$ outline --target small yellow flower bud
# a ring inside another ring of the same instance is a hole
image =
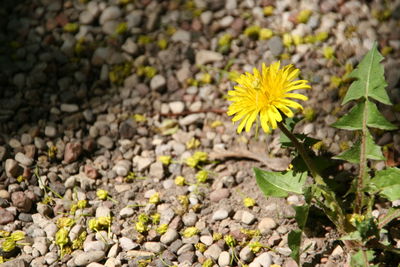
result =
[[[185,185],[186,181],[186,179],[182,176],[177,176],[174,181],[176,185],[181,186]]]
[[[160,225],[158,228],[157,226],[156,232],[161,235],[165,233],[166,231],[167,233],[168,228],[168,224],[164,224]]]
[[[199,183],[205,183],[207,181],[208,177],[208,172],[206,170],[202,170],[200,171],[196,174],[196,178]]]
[[[22,231],[16,231],[12,233],[10,237],[12,239],[15,241],[19,241],[24,239],[25,237],[25,233]]]
[[[212,267],[214,265],[214,261],[213,263],[212,259],[209,258],[207,259],[203,262],[202,267]]]
[[[158,213],[154,213],[156,214],[151,215],[151,218],[152,224],[158,224],[160,221],[161,215]]]
[[[1,245],[2,250],[5,252],[9,252],[15,249],[16,245],[15,241],[13,239],[7,238]]]
[[[67,229],[66,228],[62,228],[56,233],[55,238],[55,243],[60,246],[63,246],[67,244],[69,240],[68,239],[68,233],[69,233]]]
[[[256,202],[253,198],[247,197],[243,199],[243,203],[245,207],[250,207],[248,208],[255,206]]]
[[[232,247],[236,245],[236,241],[235,238],[231,235],[226,235],[224,238],[226,244],[230,247]]]
[[[172,160],[172,157],[170,156],[159,156],[158,159],[163,165],[167,165],[171,164]]]
[[[98,189],[100,190],[97,190],[96,194],[98,198],[102,200],[106,200],[108,196],[108,191],[102,189]]]
[[[146,231],[147,231],[147,227],[144,223],[140,222],[137,222],[135,225],[136,230],[140,233],[142,233]]]
[[[214,241],[217,241],[222,239],[223,237],[221,233],[215,232],[212,237]]]
[[[149,199],[149,203],[152,204],[158,204],[160,201],[160,197],[158,192],[154,193]]]
[[[195,227],[189,227],[185,229],[182,234],[184,236],[182,237],[188,238],[193,236],[199,233],[199,229]]]

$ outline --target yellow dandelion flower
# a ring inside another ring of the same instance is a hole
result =
[[[281,68],[279,61],[267,66],[263,63],[261,72],[255,68],[253,70],[254,74],[246,73],[239,76],[236,80],[237,84],[233,90],[228,91],[228,100],[233,102],[229,106],[227,114],[233,116],[232,121],[235,122],[241,120],[236,131],[240,134],[244,128],[248,133],[253,124],[260,114],[260,124],[265,133],[269,133],[271,129],[277,129],[277,122],[283,121],[282,113],[288,117],[293,117],[294,113],[290,108],[299,109],[303,109],[300,104],[288,98],[292,98],[302,100],[307,100],[308,98],[301,94],[290,92],[295,90],[311,88],[307,80],[295,80],[299,73],[299,69],[294,68],[293,65],[288,65]]]

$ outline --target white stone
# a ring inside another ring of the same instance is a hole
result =
[[[204,65],[210,63],[217,62],[223,60],[223,55],[217,52],[208,50],[201,50],[197,52],[195,58],[196,65]]]
[[[121,16],[121,11],[119,7],[115,6],[112,6],[105,8],[100,17],[100,23],[102,26],[105,22],[117,19],[118,18]]]
[[[161,75],[156,75],[151,79],[150,84],[150,88],[153,90],[158,90],[162,88],[166,85],[166,79]]]

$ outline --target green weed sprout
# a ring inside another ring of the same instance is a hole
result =
[[[303,109],[302,105],[292,99],[306,101],[307,97],[299,93],[293,93],[294,90],[311,88],[306,80],[296,79],[300,71],[291,65],[282,67],[276,62],[267,67],[263,65],[261,71],[254,69],[254,74],[247,73],[236,78],[236,88],[228,92],[228,100],[232,102],[228,109],[228,115],[233,116],[232,122],[238,122],[237,132],[250,131],[256,119],[264,132],[268,133],[278,128],[282,131],[281,140],[282,147],[295,148],[295,157],[290,165],[293,167],[283,172],[272,172],[254,168],[257,184],[266,197],[286,197],[290,194],[304,194],[305,204],[293,207],[295,211],[295,218],[299,228],[288,233],[288,245],[291,250],[290,256],[300,265],[302,233],[305,229],[311,205],[321,209],[335,226],[341,240],[352,255],[350,265],[359,267],[370,266],[375,262],[375,252],[382,251],[400,254],[400,249],[394,247],[391,243],[382,241],[381,236],[389,233],[385,226],[400,217],[400,207],[391,207],[385,215],[375,218],[371,213],[378,198],[393,201],[400,200],[400,168],[391,167],[381,170],[375,170],[369,162],[385,159],[380,147],[375,143],[372,129],[377,129],[382,132],[398,129],[379,112],[377,103],[385,105],[392,105],[385,90],[387,84],[384,77],[384,68],[380,63],[383,58],[378,51],[376,42],[372,48],[364,57],[355,69],[346,66],[346,73],[341,80],[353,81],[343,97],[342,105],[352,102],[353,106],[349,112],[339,119],[331,126],[344,130],[353,131],[358,138],[353,146],[330,159],[315,154],[313,150],[320,150],[324,142],[309,137],[303,134],[294,134],[293,130],[298,120],[293,119],[294,115],[293,109]],[[357,165],[357,173],[346,175],[354,180],[340,192],[339,183],[326,177],[328,168],[332,168],[345,161]],[[299,14],[298,21],[304,24],[312,13],[304,11]],[[294,42],[290,35],[284,35],[284,46],[290,46]],[[315,115],[307,109],[304,114],[308,121],[312,121]],[[329,59],[334,57],[333,50],[325,49],[324,56]],[[227,235],[224,240],[230,246],[234,246],[234,241]],[[250,245],[254,251],[260,248],[257,242]],[[308,175],[312,178],[312,182],[307,182]],[[326,35],[317,38],[325,39]]]

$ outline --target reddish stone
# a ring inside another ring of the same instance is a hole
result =
[[[66,145],[64,153],[64,160],[66,163],[70,163],[76,161],[82,153],[83,149],[81,144],[77,142],[71,142]]]
[[[23,212],[29,212],[32,206],[32,200],[29,198],[27,196],[24,192],[19,191],[17,192],[12,193],[11,198],[13,206],[14,206],[19,210]]]
[[[200,31],[202,28],[202,24],[199,19],[194,19],[191,26],[192,30],[196,31]]]
[[[10,212],[5,209],[0,207],[0,225],[5,225],[9,223],[14,221],[14,215]]]
[[[57,27],[57,21],[53,18],[51,18],[47,20],[46,23],[46,29],[49,31],[51,31]]]
[[[36,153],[36,149],[35,145],[26,145],[24,148],[25,151],[25,155],[28,157],[33,159],[35,157]]]
[[[87,176],[92,179],[95,179],[99,177],[100,176],[99,172],[95,168],[90,165],[85,165],[84,167],[84,171]]]
[[[55,19],[57,23],[60,27],[64,27],[69,21],[68,22],[68,17],[63,13],[59,13],[61,14],[57,15]]]

